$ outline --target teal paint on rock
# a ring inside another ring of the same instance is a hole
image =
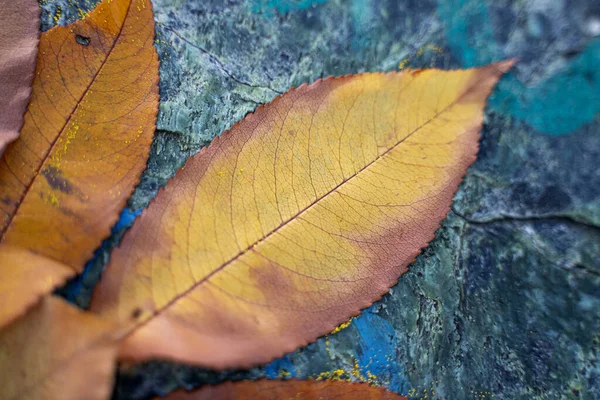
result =
[[[492,109],[512,116],[526,123],[540,132],[549,135],[562,135],[571,133],[593,120],[600,111],[600,40],[596,39],[590,42],[581,54],[568,63],[565,68],[534,86],[525,86],[512,72],[505,76],[499,84],[490,99],[489,104]],[[511,55],[504,54],[496,43],[491,21],[486,3],[475,0],[439,0],[437,10],[441,21],[445,21],[445,35],[452,54],[459,59],[463,67],[472,67],[481,65],[511,57]]]
[[[509,114],[518,119],[522,120],[539,131],[551,135],[562,135],[570,133],[583,125],[592,121],[600,111],[600,40],[595,40],[576,58],[562,71],[535,86],[525,87],[512,73],[504,78],[488,102],[492,109]]]
[[[252,8],[254,12],[263,13],[270,15],[275,11],[281,14],[284,14],[293,11],[301,11],[320,4],[324,4],[327,0],[253,0],[254,4]]]
[[[373,16],[373,12],[372,8],[365,4],[365,0],[352,0],[348,7],[351,14],[352,40],[350,44],[353,51],[359,52],[369,46],[373,46],[375,44],[370,43],[368,34],[366,34],[372,24]]]
[[[496,45],[488,11],[485,3],[475,0],[438,0],[438,13],[440,20],[445,22],[445,34],[451,51],[461,62],[463,67],[467,68],[489,63],[504,58],[499,53]],[[478,47],[477,43],[485,44]]]

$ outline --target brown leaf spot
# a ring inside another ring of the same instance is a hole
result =
[[[142,314],[142,309],[138,307],[133,310],[131,314],[131,319],[137,320]]]
[[[69,194],[73,192],[73,188],[70,182],[66,179],[61,176],[61,171],[56,168],[52,166],[49,166],[42,170],[42,174],[46,179],[48,183],[52,188],[60,191],[64,193]]]

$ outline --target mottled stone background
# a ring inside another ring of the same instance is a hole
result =
[[[468,67],[517,56],[521,61],[500,83],[489,102],[479,158],[471,168],[437,237],[390,293],[337,332],[265,366],[248,371],[216,372],[156,361],[119,373],[115,399],[144,399],[180,387],[193,388],[209,382],[248,377],[308,377],[368,381],[416,399],[600,399],[600,109],[600,1],[591,0],[154,0],[158,47],[161,63],[161,100],[157,131],[148,168],[121,219],[82,277],[70,283],[62,294],[84,306],[113,246],[133,220],[188,157],[249,112],[293,86],[325,76],[413,67]],[[93,0],[43,0],[43,29],[72,21],[94,6]]]

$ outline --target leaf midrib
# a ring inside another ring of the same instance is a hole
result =
[[[20,197],[17,206],[5,225],[5,226],[0,236],[0,243],[4,241],[6,234],[11,226],[13,220],[17,214],[22,204],[32,187],[34,182],[38,179],[40,171],[46,164],[58,141],[63,135],[66,128],[75,115],[83,100],[87,95],[90,89],[96,81],[107,62],[113,53],[113,51],[118,42],[125,27],[128,18],[132,0],[129,1],[123,22],[115,39],[108,51],[104,60],[88,85],[85,89],[74,107],[70,113],[59,133],[50,144],[49,150],[40,162],[32,178]],[[75,270],[76,268],[69,264],[70,268]],[[52,31],[50,31],[45,34],[48,34]]]

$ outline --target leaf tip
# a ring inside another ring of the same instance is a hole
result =
[[[505,60],[491,64],[494,68],[498,70],[502,73],[505,73],[509,71],[519,60],[517,57]]]

